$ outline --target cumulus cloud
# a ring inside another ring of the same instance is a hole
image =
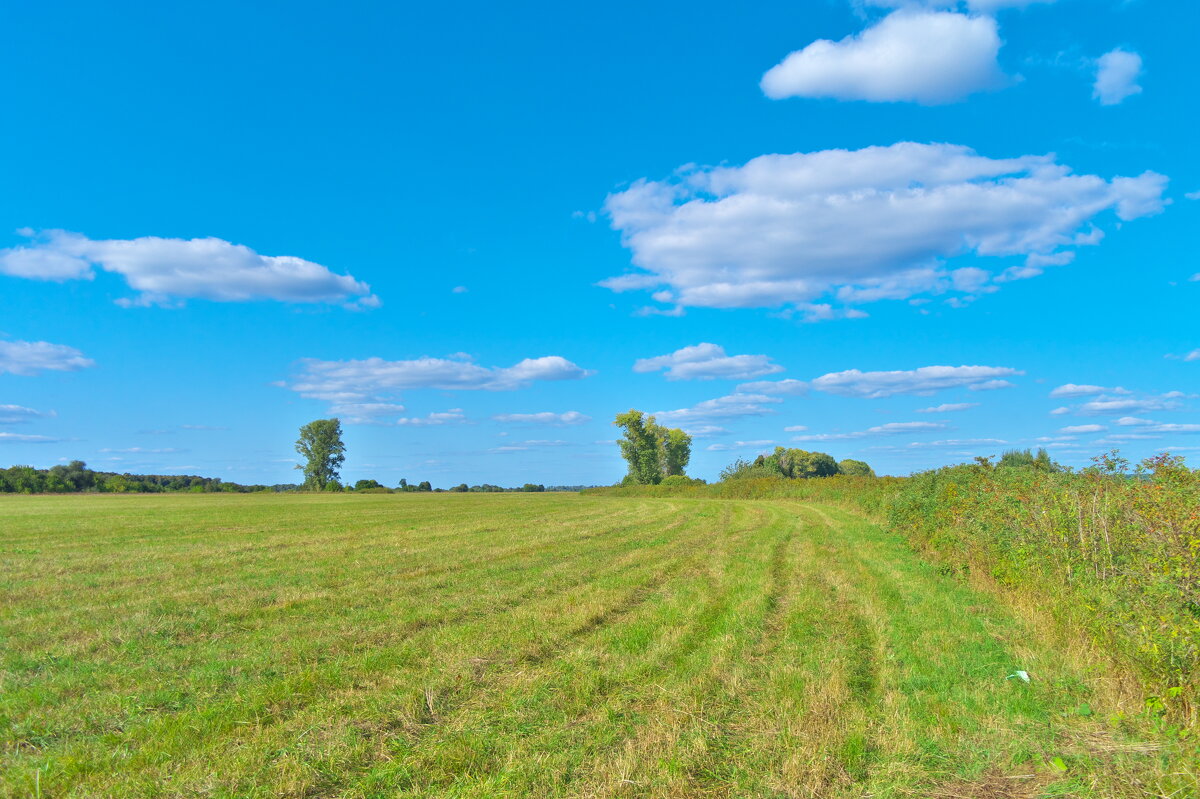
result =
[[[909,101],[929,105],[958,101],[973,93],[996,88],[1008,82],[996,60],[1001,43],[994,18],[920,9],[901,8],[865,30],[836,42],[822,39],[792,53],[763,75],[760,86],[767,96],[776,99],[791,97],[829,98],[880,102]]]
[[[515,413],[494,415],[492,420],[509,423],[543,425],[554,426],[567,426],[583,424],[591,420],[591,417],[577,411],[570,411],[562,413],[547,412],[531,413]]]
[[[952,9],[960,7],[960,0],[858,0],[859,5],[889,8],[916,8],[939,9]],[[1004,8],[1022,8],[1037,3],[1052,3],[1056,0],[965,0],[966,7],[973,12],[992,14]]]
[[[867,430],[843,433],[815,434],[796,436],[791,441],[800,442],[816,442],[857,439],[880,436],[899,435],[940,430],[944,429],[948,426],[942,423],[922,422],[906,422],[902,423],[889,423],[869,428]]]
[[[659,411],[654,414],[658,422],[684,425],[750,416],[760,416],[776,413],[775,409],[766,406],[770,404],[783,402],[780,398],[761,394],[733,394],[700,402],[691,407],[673,410]]]
[[[1180,360],[1188,362],[1200,361],[1200,349],[1195,349],[1182,355],[1168,354],[1164,357],[1174,360]],[[1194,280],[1197,278],[1191,278]]]
[[[0,404],[0,424],[17,424],[29,422],[35,419],[53,417],[57,415],[54,411],[43,412],[35,409],[13,404]]]
[[[413,360],[389,361],[376,357],[358,360],[328,361],[310,359],[302,360],[300,374],[287,387],[306,397],[341,402],[361,402],[369,398],[412,389],[475,390],[501,391],[518,389],[537,381],[552,381],[582,379],[593,373],[558,355],[523,360],[511,367],[484,367],[465,359],[449,359],[425,357]]]
[[[1095,222],[1108,211],[1125,221],[1162,211],[1166,177],[1152,172],[1109,180],[1095,175],[1075,175],[1048,155],[995,160],[958,145],[903,142],[888,146],[760,156],[743,165],[693,168],[665,181],[640,180],[605,201],[612,222],[641,272],[610,278],[600,284],[615,291],[651,290],[656,301],[677,306],[814,308],[813,301],[828,295],[849,304],[953,292],[969,297],[991,289],[980,266],[949,269],[945,259],[968,255],[1002,258],[1041,256],[1052,260],[1073,247],[1096,244],[1103,237]]]
[[[1101,56],[1096,63],[1096,75],[1093,87],[1093,97],[1102,105],[1116,105],[1131,96],[1142,92],[1142,87],[1137,83],[1142,67],[1142,57],[1137,53],[1117,48]]]
[[[945,403],[940,405],[916,410],[916,413],[922,413],[926,414],[937,413],[944,413],[964,411],[979,406],[979,403]]]
[[[1075,384],[1069,383],[1057,387],[1050,392],[1049,396],[1053,398],[1089,396],[1103,394],[1129,394],[1130,392],[1122,387],[1108,387],[1086,384]]]
[[[996,378],[1025,374],[1021,371],[1007,367],[969,366],[930,366],[909,370],[863,372],[857,369],[822,375],[811,382],[813,388],[820,391],[839,395],[869,398],[882,398],[900,394],[928,396],[938,391],[962,387],[975,387],[996,388]]]
[[[138,296],[117,301],[124,306],[173,305],[190,298],[223,301],[273,300],[298,303],[338,303],[357,308],[368,308],[380,305],[367,284],[347,275],[336,274],[323,265],[292,256],[264,256],[245,246],[215,238],[187,239],[144,237],[127,240],[92,240],[78,233],[54,230],[35,235],[32,231],[21,231],[32,237],[31,244],[0,250],[0,274],[39,280],[61,281],[93,278],[96,269],[120,275]]]
[[[8,341],[0,340],[0,374],[8,373],[25,376],[31,376],[43,371],[74,371],[93,366],[95,362],[83,356],[80,351],[69,346],[54,344],[43,341],[34,342],[26,341]]]
[[[745,355],[727,356],[723,347],[709,343],[702,343],[684,347],[670,354],[636,360],[632,371],[643,373],[666,370],[665,375],[668,380],[679,380],[694,379],[707,380],[719,378],[726,379],[746,379],[781,372],[784,367],[771,363],[767,355]]]

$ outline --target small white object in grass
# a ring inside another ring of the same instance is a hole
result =
[[[1018,670],[1007,676],[1006,680],[1017,678],[1026,683],[1030,683],[1030,676],[1025,670]]]

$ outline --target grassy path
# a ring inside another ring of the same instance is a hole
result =
[[[1150,796],[1158,756],[1110,735],[1083,672],[1034,640],[1026,626],[986,597],[940,574],[888,534],[841,510],[787,502],[736,502],[541,495],[217,496],[0,498],[0,796],[415,797],[941,797]],[[1004,678],[1018,668],[1034,675],[1030,684]]]

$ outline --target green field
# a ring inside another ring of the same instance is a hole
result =
[[[797,502],[530,495],[200,495],[0,497],[0,738],[4,739],[0,796],[219,797],[812,797],[1166,796],[1170,769],[1156,745],[1119,726],[1103,668],[1059,647],[996,600],[922,562],[902,541],[843,509]],[[1033,680],[1005,679],[1019,668]]]

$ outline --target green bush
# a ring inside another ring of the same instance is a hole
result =
[[[909,478],[889,505],[889,525],[955,571],[980,570],[1004,586],[1033,588],[1062,622],[1086,629],[1093,638],[1140,670],[1148,685],[1183,704],[1193,701],[1200,676],[1200,470],[1189,470],[1178,457],[1162,456],[1145,461],[1132,476],[1123,473],[1127,464],[1112,456],[1099,459],[1099,466],[1075,474],[1039,468],[992,468],[987,462],[930,471]]]

